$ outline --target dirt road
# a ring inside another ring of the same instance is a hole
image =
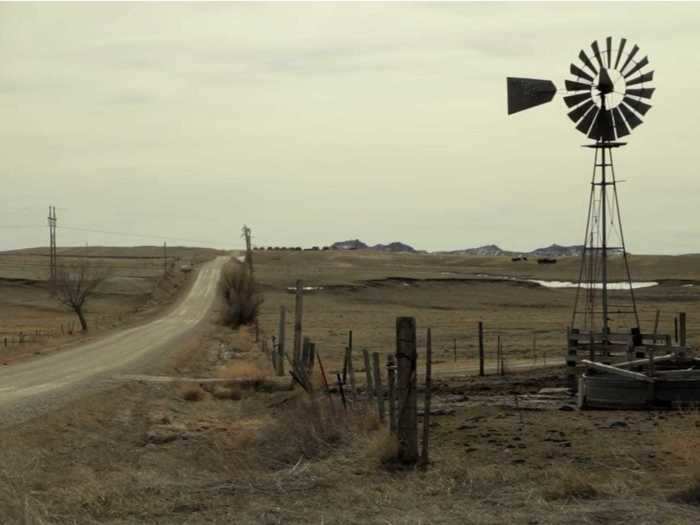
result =
[[[136,369],[172,346],[175,340],[186,334],[203,319],[213,304],[220,271],[227,257],[219,257],[202,266],[187,296],[166,315],[148,324],[120,331],[104,338],[75,348],[0,369],[0,416],[14,415],[18,412],[37,414],[57,400],[70,394],[76,394],[82,387],[112,376],[118,372]]]

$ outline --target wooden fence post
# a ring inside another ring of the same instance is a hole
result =
[[[421,457],[421,467],[426,468],[429,462],[429,433],[430,421],[431,399],[432,377],[431,378],[432,368],[432,344],[431,329],[428,327],[426,342],[426,366],[424,409],[423,426],[423,437]]]
[[[294,366],[299,360],[302,348],[302,335],[303,313],[303,284],[301,280],[296,280],[295,312],[294,337],[293,360]]]
[[[389,426],[391,434],[396,433],[396,427],[397,423],[395,402],[396,368],[395,358],[393,354],[387,354],[387,361],[388,391],[389,417]]]
[[[284,376],[285,374],[284,368],[285,352],[285,341],[286,319],[286,308],[282,305],[280,308],[280,315],[278,327],[277,373],[278,376]]]
[[[679,332],[678,321],[678,317],[674,316],[674,340],[677,344],[679,340]]]
[[[457,360],[457,340],[456,337],[453,341],[453,353],[454,361],[456,364]]]
[[[352,345],[352,331],[349,331],[348,346],[346,352],[346,364],[345,364],[349,378],[351,391],[353,398],[357,397],[356,396],[356,382],[352,357],[353,348]]]
[[[680,339],[679,343],[681,347],[685,347],[687,342],[686,321],[686,312],[679,312],[679,339]]]
[[[478,324],[478,334],[479,356],[479,376],[484,377],[484,347],[483,326],[483,322],[479,321]]]
[[[417,431],[416,378],[416,328],[415,319],[410,317],[401,317],[396,320],[397,344],[396,356],[398,363],[398,399],[399,403],[398,418],[398,436],[399,446],[398,459],[404,464],[415,464],[418,458]]]
[[[377,401],[378,411],[380,419],[383,422],[385,418],[384,391],[383,393],[381,374],[380,361],[380,356],[378,352],[372,353],[374,376],[374,390]]]
[[[373,395],[373,388],[372,373],[371,369],[369,353],[367,349],[363,349],[363,355],[366,374],[366,385],[367,399],[372,401]]]

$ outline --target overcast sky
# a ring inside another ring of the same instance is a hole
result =
[[[259,245],[320,245],[355,237],[371,243],[401,240],[423,250],[454,249],[492,243],[514,250],[528,250],[551,243],[580,244],[583,237],[593,152],[580,146],[586,142],[565,115],[566,107],[559,96],[550,104],[508,117],[506,111],[505,76],[547,78],[561,86],[580,49],[611,34],[639,44],[656,71],[654,107],[615,157],[628,249],[634,253],[700,253],[699,189],[700,108],[697,91],[700,81],[700,3],[631,3],[617,4],[533,3],[397,4],[343,3],[287,4],[0,4],[0,249],[47,245],[46,210],[50,203],[58,208],[59,226],[120,233],[59,229],[58,245],[196,244],[228,248],[240,246],[240,225],[249,224]]]

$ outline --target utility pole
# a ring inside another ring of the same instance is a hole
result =
[[[56,226],[57,220],[54,206],[49,206],[49,211],[48,222],[50,238],[49,253],[50,260],[49,263],[49,280],[51,288],[55,285],[57,273],[56,243]]]
[[[163,265],[164,275],[167,274],[167,242],[163,242]]]
[[[252,230],[245,224],[242,229],[242,234],[245,239],[246,243],[246,250],[245,261],[252,276],[253,273],[253,260],[251,244],[251,236]]]

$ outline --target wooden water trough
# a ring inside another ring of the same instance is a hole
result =
[[[700,361],[690,349],[675,347],[671,353],[656,357],[652,355],[645,359],[609,364],[582,359],[581,364],[585,371],[579,376],[578,395],[579,408],[625,409],[666,408],[698,405],[700,401]]]

